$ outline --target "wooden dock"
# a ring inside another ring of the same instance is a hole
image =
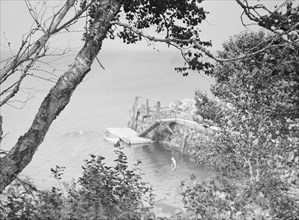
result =
[[[173,108],[169,107],[166,108],[161,106],[161,102],[156,100],[137,96],[132,107],[131,118],[128,127],[122,128],[108,128],[104,137],[107,140],[115,143],[120,140],[125,143],[129,145],[147,145],[153,142],[150,138],[145,138],[151,131],[155,130],[158,126],[163,125],[172,133],[173,132],[169,125],[174,123],[183,126],[187,129],[191,129],[195,130],[199,133],[206,135],[211,132],[218,130],[218,127],[210,127],[208,128],[202,124],[196,123],[192,118],[192,114],[185,115]]]
[[[138,133],[130,128],[122,127],[124,128],[107,128],[105,133],[104,138],[105,139],[108,141],[115,143],[118,141],[120,141],[128,145],[147,145],[152,143],[154,142],[150,139],[141,137],[138,136]]]
[[[185,127],[189,128],[194,129],[201,133],[206,134],[208,133],[208,129],[204,126],[201,124],[199,124],[194,121],[188,120],[189,119],[177,118],[165,118],[163,119],[159,119],[157,120],[151,125],[143,131],[139,133],[138,137],[144,137],[153,130],[161,124],[167,124],[174,123],[185,126]]]
[[[159,119],[160,123],[174,123],[182,125],[188,128],[194,129],[198,131],[203,133],[207,132],[207,128],[201,124],[198,124],[197,122],[182,118],[165,118],[163,119]]]
[[[160,125],[160,122],[159,121],[155,121],[154,124],[153,124],[147,128],[142,132],[137,135],[140,137],[145,137],[147,134]]]

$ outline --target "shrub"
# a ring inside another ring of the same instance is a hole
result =
[[[107,166],[104,162],[105,157],[90,155],[89,159],[84,161],[83,173],[79,180],[63,187],[54,187],[49,191],[41,191],[37,190],[30,184],[25,185],[30,186],[30,190],[24,190],[23,186],[20,182],[16,182],[10,186],[6,193],[2,195],[0,207],[0,219],[24,220],[37,219],[97,219],[141,219],[142,216],[148,213],[154,202],[154,198],[152,193],[152,189],[147,183],[142,181],[140,170],[136,167],[130,169],[127,164],[127,158],[121,150],[116,150],[117,157],[115,166]],[[57,166],[55,169],[51,169],[59,183],[63,172],[63,168]]]

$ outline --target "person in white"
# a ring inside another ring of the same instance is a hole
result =
[[[172,162],[172,170],[174,171],[176,168],[176,159],[175,161],[174,157],[171,158]]]

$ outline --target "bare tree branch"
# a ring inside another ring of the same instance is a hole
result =
[[[26,54],[24,54],[20,57],[17,57],[10,62],[10,63],[0,70],[0,80],[8,74],[9,72],[14,70],[16,66],[17,66],[28,60],[32,55],[36,53],[39,49],[44,47],[54,31],[55,31],[58,26],[66,15],[67,13],[74,4],[76,0],[67,0],[57,19],[53,20],[53,25],[46,31],[47,33],[38,39],[26,52]]]
[[[46,33],[46,31],[42,26],[38,20],[38,15],[37,15],[35,10],[33,10],[33,8],[29,0],[25,0],[25,3],[28,9],[29,13],[33,19],[37,26],[37,28],[41,28],[44,33],[45,35]]]
[[[14,88],[12,90],[4,99],[0,100],[0,107],[5,104],[9,100],[16,95],[17,92],[19,91],[21,83],[25,77],[35,61],[35,60],[32,59],[29,63],[30,64],[27,64],[21,76],[17,81],[18,82],[14,83]],[[2,93],[1,94],[2,96]]]
[[[75,10],[75,14],[69,19],[62,23],[64,19],[72,7],[74,7],[76,0],[66,0],[64,4],[57,10],[53,8],[53,16],[52,16],[43,22],[43,18],[47,7],[43,6],[38,10],[31,5],[30,0],[25,0],[25,2],[30,14],[34,21],[35,27],[32,25],[30,32],[23,37],[20,48],[14,56],[5,60],[6,63],[3,65],[0,71],[0,84],[3,88],[4,83],[17,72],[21,72],[20,78],[11,85],[2,90],[1,96],[6,95],[6,98],[1,97],[0,107],[1,106],[6,103],[15,96],[18,91],[23,80],[26,76],[32,76],[52,82],[56,82],[55,79],[42,76],[32,73],[28,74],[29,70],[35,71],[39,69],[33,67],[34,64],[39,61],[40,58],[48,56],[57,56],[57,60],[61,58],[68,51],[64,49],[62,53],[55,53],[57,48],[52,51],[51,53],[47,54],[49,48],[47,44],[50,38],[54,35],[60,33],[63,29],[67,29],[81,18],[83,13],[87,11],[90,6],[96,1],[92,0],[85,6],[80,8],[80,10]],[[36,32],[43,31],[43,36],[33,43],[30,42]],[[57,69],[54,66],[53,72],[48,71],[48,73],[56,78],[57,76],[52,73]],[[21,71],[23,63],[25,63],[25,69]],[[49,61],[46,65],[50,66]],[[54,60],[50,62],[56,61]]]

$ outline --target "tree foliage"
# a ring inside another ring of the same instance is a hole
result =
[[[117,36],[121,38],[126,44],[135,43],[144,38],[155,42],[164,42],[180,50],[182,55],[185,60],[185,66],[176,68],[177,71],[185,73],[188,70],[193,70],[209,72],[214,66],[210,63],[202,60],[203,53],[197,45],[203,46],[204,47],[211,46],[211,42],[207,41],[202,41],[200,38],[200,31],[199,26],[206,18],[207,12],[200,6],[201,0],[168,1],[136,0],[129,1],[125,1],[123,8],[123,17],[121,12],[116,20],[115,24],[123,26],[123,30],[117,31]],[[163,36],[165,38],[158,38],[154,35],[150,36],[140,34],[147,30],[153,30],[158,34]],[[123,25],[123,21],[127,22],[128,25]]]
[[[7,190],[6,199],[1,199],[0,208],[0,218],[9,220],[50,219],[112,219],[140,219],[148,214],[154,201],[151,187],[147,183],[142,181],[141,173],[138,167],[128,168],[127,159],[123,152],[120,149],[116,150],[117,157],[115,166],[107,166],[104,162],[104,158],[101,156],[90,155],[89,159],[84,161],[83,172],[82,176],[77,181],[62,187],[52,187],[52,191],[39,191],[30,184],[27,184],[28,191],[24,191],[23,187],[18,181]],[[51,169],[55,177],[60,183],[64,168],[58,166],[54,169]]]
[[[186,62],[184,67],[177,67],[176,70],[185,74],[186,74],[189,69],[193,70],[210,72],[213,66],[211,63],[203,61],[201,58],[203,53],[198,45],[204,48],[212,45],[210,41],[202,41],[200,38],[200,31],[199,26],[206,17],[207,12],[200,6],[201,0],[167,1],[137,0],[132,0],[128,1],[124,1],[119,13],[114,19],[111,26],[107,37],[114,39],[118,37],[126,44],[133,44],[145,39],[153,43],[156,42],[163,42],[180,50],[182,55]],[[84,38],[92,35],[91,26],[98,15],[98,8],[102,5],[101,1],[96,1],[90,8],[88,12],[89,18],[88,26]],[[82,0],[80,4],[82,8],[87,5],[89,1],[85,0]],[[154,32],[154,34],[146,34],[145,31]],[[162,38],[156,36],[163,36]]]
[[[268,9],[265,4],[259,3],[258,4],[250,2],[247,0],[235,0],[240,5],[243,10],[242,17],[245,15],[252,21],[275,34],[276,36],[281,37],[285,41],[290,43],[294,45],[298,48],[299,32],[298,17],[299,19],[299,6],[298,2],[295,2],[291,0],[286,0],[281,3],[277,2],[277,4],[274,9]],[[242,24],[246,25],[245,23]]]
[[[196,110],[194,118],[194,120],[198,122],[199,123],[203,120],[210,125],[220,123],[221,118],[223,118],[224,106],[220,104],[220,103],[210,99],[207,94],[203,93],[199,90],[195,92],[195,102]],[[200,115],[200,118],[196,117]]]
[[[266,35],[262,32],[256,33],[244,33],[234,37],[224,44],[224,48],[218,55],[223,58],[237,56],[255,48],[257,50],[263,47],[263,42],[274,40],[278,46],[270,48],[254,56],[231,63],[225,63],[217,66],[213,75],[217,81],[212,90],[214,95],[231,108],[228,112],[226,108],[219,108],[216,102],[208,101],[204,102],[215,106],[217,113],[221,117],[214,121],[221,130],[212,135],[207,146],[196,154],[197,160],[201,163],[214,166],[221,176],[206,185],[198,185],[198,189],[189,188],[185,196],[190,199],[192,194],[196,193],[198,200],[215,211],[202,213],[202,209],[194,204],[192,199],[188,202],[190,209],[197,213],[201,211],[200,216],[204,219],[209,216],[213,219],[217,219],[219,214],[223,215],[225,219],[296,219],[299,214],[299,175],[298,171],[299,165],[299,142],[298,105],[299,101],[298,60],[299,56],[298,51],[291,44],[283,44],[275,38]],[[205,105],[198,104],[199,112],[204,112],[208,110]],[[210,193],[205,197],[197,191]],[[214,205],[210,205],[210,199],[215,200]]]
[[[227,57],[238,56],[255,47],[256,51],[264,47],[263,43],[272,39],[275,43],[275,47],[270,48],[250,58],[243,59],[237,62],[231,63],[226,63],[219,65],[215,71],[216,85],[212,89],[214,94],[223,101],[232,105],[239,111],[249,114],[262,114],[268,117],[272,120],[294,120],[299,118],[299,90],[298,51],[294,46],[286,44],[281,44],[281,40],[274,39],[270,36],[267,36],[262,32],[255,33],[241,34],[232,39],[224,44],[224,50],[218,53],[220,57]],[[257,44],[256,42],[262,42]]]

